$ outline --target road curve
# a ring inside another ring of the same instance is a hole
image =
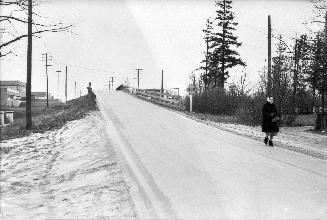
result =
[[[107,132],[117,150],[130,182],[132,195],[135,201],[136,210],[140,218],[185,219],[293,219],[297,218],[306,219],[327,219],[327,162],[322,160],[282,149],[266,147],[262,143],[224,131],[195,121],[161,107],[136,98],[123,92],[97,92],[97,100],[104,119],[107,124]]]

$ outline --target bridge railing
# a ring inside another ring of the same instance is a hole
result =
[[[163,105],[168,107],[180,109],[183,108],[182,96],[174,95],[167,93],[163,93],[156,91],[152,90],[142,89],[129,88],[128,91],[144,99]]]

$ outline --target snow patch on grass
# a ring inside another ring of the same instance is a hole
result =
[[[1,183],[1,200],[0,206],[2,219],[29,219],[62,218],[90,218],[94,219],[103,218],[126,218],[135,217],[134,206],[129,195],[129,188],[125,182],[123,173],[110,143],[104,131],[104,125],[100,118],[99,113],[95,112],[83,119],[67,123],[63,128],[41,134],[36,133],[26,137],[8,140],[1,143]]]

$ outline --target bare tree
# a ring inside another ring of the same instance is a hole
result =
[[[10,12],[7,14],[0,14],[0,26],[1,24],[0,35],[1,39],[0,44],[0,57],[6,56],[12,53],[11,46],[22,39],[26,38],[26,36],[28,40],[27,45],[27,70],[26,93],[26,129],[31,129],[32,127],[31,91],[32,65],[32,36],[39,36],[39,34],[47,32],[57,32],[68,31],[72,25],[64,26],[62,23],[52,24],[39,23],[35,22],[34,17],[42,17],[32,10],[33,7],[45,2],[42,0],[0,0],[0,5],[2,9],[6,8],[5,12]],[[23,33],[18,31],[19,26],[28,27],[28,31]]]
[[[316,16],[315,17],[314,22],[317,22],[324,23],[324,16],[327,9],[327,0],[311,0],[312,3],[314,3],[314,11],[316,12]]]
[[[26,28],[28,23],[28,0],[0,0],[0,6],[2,10],[0,17],[0,58],[8,55],[14,53],[13,48],[12,50],[14,44],[22,39],[27,38],[28,36],[27,32],[18,31]],[[43,17],[35,12],[34,11],[32,16],[45,21],[41,23],[35,22],[34,18],[32,22],[33,26],[32,35],[38,37],[43,33],[48,32],[65,32],[70,31],[72,25],[65,25],[60,22],[54,23],[56,24],[46,23],[47,19]],[[33,6],[37,6],[46,2],[43,0],[33,0]]]

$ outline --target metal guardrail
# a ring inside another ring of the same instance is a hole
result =
[[[145,89],[136,89],[130,88],[128,91],[140,97],[153,102],[163,105],[168,107],[175,108],[179,109],[183,107],[182,103],[182,99],[181,96],[168,94],[169,93],[164,93],[153,91],[149,91]]]

